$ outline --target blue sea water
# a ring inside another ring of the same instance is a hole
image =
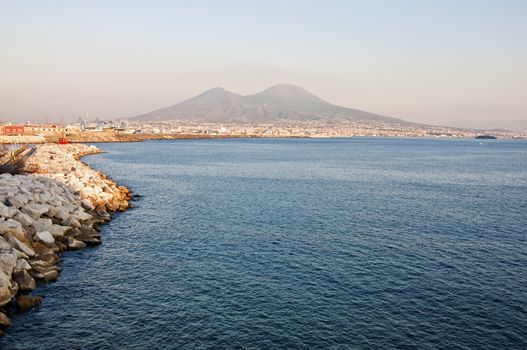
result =
[[[103,144],[99,146],[108,153],[86,157],[84,161],[140,195],[133,209],[119,215],[102,228],[103,244],[95,248],[63,254],[59,281],[41,286],[36,292],[46,297],[40,307],[15,316],[0,346],[7,349],[382,349],[527,349],[527,141],[352,138],[348,139],[278,139],[188,140]]]

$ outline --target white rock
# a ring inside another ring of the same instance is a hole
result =
[[[48,215],[57,218],[61,220],[65,220],[72,215],[70,213],[65,206],[61,206],[63,207],[52,208],[49,210]]]
[[[8,275],[6,272],[0,270],[0,306],[4,306],[10,302],[12,297],[11,292],[12,285],[11,280],[11,274]]]
[[[15,253],[16,253],[17,259],[22,259],[29,260],[29,256],[20,251],[16,249],[14,249]]]
[[[18,191],[16,185],[18,184],[14,183],[7,183],[9,184],[4,184],[4,186],[0,187],[0,193],[6,194],[7,196],[11,197],[16,195]]]
[[[10,218],[6,221],[0,221],[0,233],[1,235],[8,234],[13,234],[19,236],[23,236],[24,232],[21,223],[17,221]]]
[[[11,205],[12,206],[16,208],[20,208],[24,206],[24,205],[28,203],[28,198],[24,195],[19,193],[19,194],[16,195],[12,197],[8,198],[8,201]]]
[[[54,199],[47,201],[48,204],[54,207],[59,207],[63,205],[63,202],[57,199]]]
[[[16,229],[22,228],[22,224],[16,220],[10,218],[6,220],[6,223],[8,226],[9,227]]]
[[[64,220],[62,221],[63,225],[71,227],[79,228],[81,227],[81,223],[75,218],[71,216]]]
[[[9,252],[12,248],[12,246],[8,243],[4,237],[0,236],[0,252]]]
[[[51,234],[51,233],[47,231],[42,231],[44,232],[40,232],[36,233],[35,238],[35,239],[40,241],[47,245],[49,247],[53,246],[55,242],[55,240]]]
[[[86,245],[85,243],[75,239],[73,237],[69,237],[68,240],[68,245],[69,249],[74,250],[76,250],[81,249],[86,247]]]
[[[44,192],[40,194],[40,200],[43,202],[47,202],[53,199],[52,198],[52,197],[50,193],[48,192]]]
[[[30,216],[32,219],[36,220],[40,218],[41,216],[49,211],[50,207],[45,205],[39,204],[29,204],[24,206],[21,210],[23,212]]]
[[[13,271],[16,264],[17,259],[16,254],[13,249],[9,252],[4,252],[0,253],[0,270],[4,272],[9,276],[11,275]]]
[[[0,181],[5,181],[3,180],[11,181],[13,177],[14,176],[8,173],[5,173],[0,175]]]
[[[14,219],[21,223],[23,225],[28,226],[32,225],[32,224],[34,221],[30,216],[24,213],[20,212],[18,212],[14,217]]]
[[[26,291],[30,291],[36,288],[36,284],[35,281],[32,276],[28,274],[26,270],[20,270],[22,271],[18,271],[13,274],[13,278],[19,286],[21,290]]]
[[[52,235],[55,239],[57,239],[62,238],[67,231],[71,229],[72,228],[68,226],[64,226],[53,224],[48,230]]]
[[[93,216],[87,213],[83,210],[82,209],[78,209],[73,215],[74,215],[74,217],[81,221],[84,221],[89,220],[93,218]]]
[[[4,217],[5,218],[10,218],[17,214],[18,211],[14,208],[9,207],[4,204],[5,203],[0,202],[0,216]]]
[[[34,257],[36,254],[34,250],[24,243],[19,240],[15,237],[11,236],[8,236],[8,241],[11,246],[17,250],[23,253],[29,257]]]
[[[32,188],[33,187],[34,179],[30,180],[32,181],[28,181],[23,184],[22,185],[19,189],[19,193],[25,195],[26,197],[31,196],[32,193],[30,189],[29,191],[28,188]]]
[[[38,218],[40,219],[36,220],[32,223],[32,226],[35,230],[35,232],[47,231],[51,228],[53,224],[51,219],[43,218]]]
[[[31,270],[32,267],[30,265],[26,260],[22,259],[18,259],[16,262],[15,269],[18,270],[27,270],[25,271]]]
[[[87,199],[82,199],[81,203],[85,210],[93,211],[95,208],[91,201],[90,201]]]

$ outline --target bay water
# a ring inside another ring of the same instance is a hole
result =
[[[523,140],[490,140],[343,138],[339,139],[244,139],[156,141],[97,145],[107,153],[86,157],[82,160],[133,191],[135,208],[120,214],[102,228],[103,245],[62,255],[60,279],[40,286],[35,292],[45,297],[41,307],[16,315],[0,344],[4,349],[350,349],[527,349],[527,142]]]

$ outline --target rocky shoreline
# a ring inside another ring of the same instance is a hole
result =
[[[24,311],[42,303],[42,297],[30,294],[36,287],[36,281],[53,281],[58,277],[60,269],[57,265],[60,259],[58,254],[67,250],[75,250],[102,243],[97,225],[111,220],[110,212],[127,210],[131,193],[125,187],[119,186],[102,174],[90,168],[78,159],[82,156],[101,152],[97,147],[80,144],[59,145],[53,144],[45,144],[36,147],[25,163],[26,174],[18,175],[0,174],[0,330],[10,326],[10,321],[7,315],[14,309]]]

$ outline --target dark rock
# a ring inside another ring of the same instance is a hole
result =
[[[43,274],[44,280],[47,282],[56,280],[58,277],[58,271],[56,270],[50,270],[44,273]]]
[[[20,290],[24,292],[30,291],[36,288],[36,284],[35,281],[27,271],[23,270],[19,271],[18,271],[13,274],[13,279],[18,285]]]
[[[69,247],[65,244],[61,242],[56,242],[57,247],[59,251],[59,252],[66,251],[68,248]]]
[[[16,281],[12,281],[12,285],[10,289],[11,297],[12,298],[17,294],[19,290],[19,286],[17,282]]]
[[[71,250],[76,250],[81,249],[86,247],[86,244],[72,237],[68,237],[68,248]]]
[[[10,320],[5,313],[1,312],[0,313],[0,328],[3,329],[8,327],[11,325],[11,321]]]
[[[56,265],[60,260],[60,259],[59,255],[55,254],[49,254],[47,255],[42,255],[39,260],[47,264],[47,266],[49,266]]]
[[[74,238],[84,243],[89,246],[93,246],[101,244],[101,241],[98,239],[87,234],[83,233],[80,234],[75,236]]]
[[[19,296],[15,299],[15,303],[18,309],[22,311],[28,310],[36,306],[40,305],[42,301],[42,297],[40,296]]]
[[[101,238],[101,236],[99,232],[93,228],[84,226],[79,230],[84,234],[86,234],[92,237],[100,240]]]
[[[36,252],[38,256],[48,255],[50,254],[54,254],[53,250],[43,243],[41,242],[33,242],[32,245],[33,250]]]
[[[34,265],[32,270],[30,272],[35,278],[40,279],[46,279],[51,277],[47,277],[49,272],[54,271],[58,273],[59,271],[60,273],[60,268],[57,266],[45,266],[38,264],[39,265]],[[51,276],[55,273],[53,273],[49,276]]]

